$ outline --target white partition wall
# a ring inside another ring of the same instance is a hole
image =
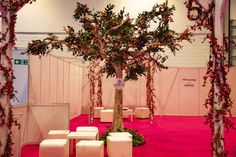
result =
[[[47,138],[47,134],[49,130],[64,130],[69,129],[69,103],[59,103],[55,104],[30,104],[28,107],[27,126],[27,143],[38,143],[42,141],[43,139]]]
[[[81,100],[82,94],[82,87],[83,71],[83,67],[78,66],[53,56],[49,55],[48,56],[44,56],[40,58],[37,56],[30,56],[29,59],[29,104],[42,104],[46,103],[49,104],[66,103],[70,103],[70,118],[77,116],[81,114],[82,98]]]
[[[208,82],[204,88],[203,86],[204,82],[203,78],[206,72],[206,68],[170,68],[167,70],[158,71],[155,75],[155,114],[160,115],[195,116],[200,116],[205,115],[208,111],[203,105],[207,97],[210,86]],[[135,81],[130,81],[126,82],[123,92],[123,105],[133,108],[136,106],[146,106],[146,77],[142,77]],[[106,108],[113,108],[114,102],[114,85],[113,87],[114,78],[106,78],[104,75],[102,88],[103,90],[103,106]],[[231,96],[233,103],[232,114],[236,117],[236,86],[233,86],[233,84],[236,79],[236,69],[234,66],[230,71],[228,78],[229,83],[231,86]],[[83,89],[83,113],[88,113],[89,95],[89,85],[85,79]],[[83,77],[86,78],[86,76]]]

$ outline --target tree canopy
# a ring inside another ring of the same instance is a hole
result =
[[[51,34],[46,38],[42,40],[35,40],[28,44],[27,54],[38,55],[44,55],[48,53],[53,49],[59,49],[63,50],[64,46],[76,56],[81,56],[86,60],[98,60],[105,61],[105,65],[103,71],[107,73],[107,76],[116,76],[116,67],[119,67],[123,70],[125,70],[125,80],[137,80],[139,75],[144,75],[146,70],[144,60],[153,60],[158,68],[165,68],[164,63],[167,58],[165,54],[164,48],[167,47],[174,53],[181,48],[180,42],[184,40],[190,41],[191,34],[187,29],[182,33],[178,34],[169,27],[169,23],[173,22],[172,16],[175,9],[174,6],[169,7],[167,2],[161,4],[157,4],[149,11],[145,11],[139,14],[137,18],[135,19],[130,18],[128,13],[123,9],[116,13],[114,10],[115,6],[111,4],[107,5],[103,11],[96,11],[92,10],[85,4],[78,3],[73,15],[74,19],[80,23],[82,27],[79,31],[75,31],[75,29],[69,26],[65,27],[66,37],[63,39],[59,39],[56,35]]]

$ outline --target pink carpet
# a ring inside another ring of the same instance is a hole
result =
[[[211,157],[210,136],[210,131],[209,127],[204,124],[205,117],[181,117],[167,116],[163,117],[155,116],[155,124],[150,124],[149,120],[145,120],[135,119],[131,123],[128,119],[124,121],[125,127],[139,130],[139,133],[143,134],[146,140],[146,144],[138,147],[134,147],[133,152],[133,157]],[[226,143],[225,147],[228,152],[228,157],[236,157],[236,130],[230,130],[230,132],[225,134]],[[83,115],[70,120],[70,130],[74,131],[77,126],[88,126],[88,115]],[[38,157],[38,145],[27,145],[22,148],[21,153],[21,157]],[[97,118],[91,126],[97,126],[99,129],[101,135],[106,129],[106,127],[112,125],[109,123],[100,123]],[[234,123],[236,124],[236,118],[233,118]],[[105,152],[105,157],[106,156],[106,150]]]

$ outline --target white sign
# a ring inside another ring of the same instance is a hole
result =
[[[118,78],[116,79],[115,80],[114,85],[115,89],[119,89],[117,90],[123,89],[123,88],[125,84],[123,79],[122,78]]]

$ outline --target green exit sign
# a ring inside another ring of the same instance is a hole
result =
[[[28,65],[28,60],[26,59],[14,59],[14,64],[17,65]]]

